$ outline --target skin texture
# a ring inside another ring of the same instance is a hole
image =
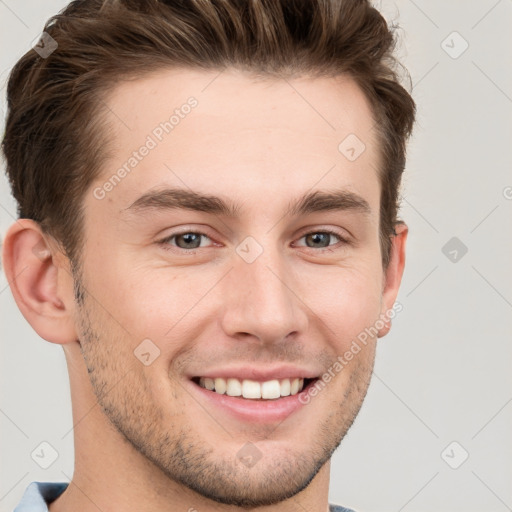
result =
[[[379,154],[370,107],[359,88],[347,77],[260,80],[238,71],[163,70],[142,79],[121,83],[105,98],[111,112],[107,117],[110,154],[100,177],[84,195],[85,243],[80,274],[73,277],[68,260],[34,222],[23,218],[11,227],[4,242],[4,266],[20,311],[43,339],[63,345],[70,373],[75,441],[75,472],[69,488],[50,507],[51,511],[235,510],[246,509],[327,511],[328,505],[329,460],[359,411],[370,381],[377,339],[389,332],[389,321],[311,402],[278,423],[252,423],[235,418],[200,398],[189,379],[213,368],[247,365],[265,368],[289,362],[320,375],[350,348],[352,341],[394,305],[403,272],[407,226],[398,225],[387,272],[382,269],[379,239]],[[143,193],[165,187],[178,187],[240,203],[238,218],[180,209],[133,212],[126,209]],[[145,141],[149,133],[192,96],[199,102],[102,200],[93,194]],[[307,192],[342,190],[360,195],[371,206],[368,216],[358,211],[323,211],[295,217],[288,214],[289,202]],[[350,134],[356,134],[367,148],[355,161],[349,161],[337,147]],[[134,356],[134,350],[146,338],[159,348],[160,355],[147,367]],[[251,264],[243,260],[235,249],[249,235],[264,251]],[[178,237],[159,245],[165,237],[184,232],[204,233],[200,248],[191,250]],[[262,459],[248,468],[236,456],[248,441],[257,447]],[[326,229],[337,230],[348,242],[333,237],[322,246],[313,244],[308,233],[324,233]]]

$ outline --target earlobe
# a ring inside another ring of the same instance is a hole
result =
[[[392,237],[392,242],[390,258],[388,266],[385,271],[382,298],[381,318],[385,325],[379,330],[378,337],[382,337],[388,334],[391,328],[391,323],[390,310],[392,312],[399,289],[405,266],[405,253],[408,228],[404,222],[398,222],[395,227],[395,231]]]
[[[53,343],[65,344],[77,340],[73,319],[74,306],[73,293],[73,281],[69,271],[65,266],[66,258],[41,230],[37,223],[29,219],[20,219],[9,228],[5,237],[3,251],[3,264],[9,285],[18,307],[25,318],[42,338]]]
[[[383,320],[384,324],[384,326],[378,330],[378,336],[379,338],[383,337],[387,335],[391,329],[391,319],[387,319],[389,320]],[[382,316],[381,314],[381,318],[384,318],[383,314]]]

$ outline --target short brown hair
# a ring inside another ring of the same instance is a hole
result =
[[[73,2],[46,23],[44,30],[59,46],[48,58],[41,58],[35,50],[28,51],[13,68],[8,83],[8,114],[5,134],[2,144],[7,164],[7,172],[20,217],[33,219],[39,223],[43,231],[57,240],[72,262],[78,263],[83,241],[83,197],[93,180],[98,177],[106,151],[100,115],[106,109],[102,99],[121,79],[137,77],[160,68],[184,67],[210,70],[234,67],[261,76],[290,77],[298,75],[325,76],[349,75],[355,80],[371,104],[376,123],[381,156],[379,176],[381,186],[380,235],[383,266],[387,268],[399,204],[399,188],[405,164],[406,142],[411,133],[415,116],[415,102],[400,84],[393,52],[396,40],[394,31],[368,0],[84,0]]]

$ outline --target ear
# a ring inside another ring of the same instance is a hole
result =
[[[408,229],[407,225],[400,221],[395,227],[395,233],[392,237],[392,244],[389,263],[384,275],[384,280],[381,304],[381,314],[380,318],[384,320],[385,324],[378,332],[378,337],[383,337],[391,330],[391,319],[388,312],[393,308],[399,289],[405,266],[405,252]]]
[[[53,343],[66,344],[77,340],[73,318],[75,304],[73,292],[73,281],[68,261],[53,239],[44,234],[37,223],[29,219],[19,219],[8,230],[4,240],[2,260],[8,282],[17,305],[24,317],[42,338]]]

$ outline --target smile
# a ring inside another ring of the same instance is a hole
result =
[[[216,415],[220,413],[241,422],[252,424],[279,424],[298,413],[304,408],[304,401],[300,399],[303,393],[307,393],[322,374],[322,370],[318,368],[285,364],[261,366],[245,365],[234,365],[198,370],[188,375],[189,390],[205,410]],[[322,402],[317,402],[317,408]]]
[[[212,391],[218,394],[255,400],[274,400],[283,397],[292,396],[297,394],[305,388],[312,379],[296,378],[273,379],[260,382],[255,380],[247,379],[229,378],[225,379],[220,377],[215,378],[205,377],[197,377],[192,380],[201,387],[207,390]]]

